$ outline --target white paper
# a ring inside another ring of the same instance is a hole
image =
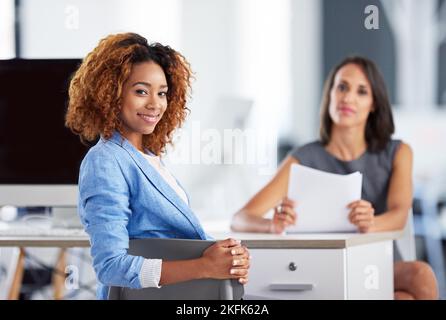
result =
[[[290,172],[288,193],[288,197],[296,202],[297,221],[296,225],[288,227],[286,232],[290,233],[303,232],[352,232],[357,231],[357,227],[349,222],[348,217],[350,210],[347,206],[350,203],[361,199],[362,175],[359,171],[346,175],[342,175],[325,172],[297,164],[292,164]]]

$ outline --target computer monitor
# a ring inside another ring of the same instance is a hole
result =
[[[80,164],[88,149],[64,124],[64,120],[67,106],[68,86],[72,75],[82,61],[78,59],[36,60],[13,59],[11,60],[0,60],[0,205],[29,206],[68,207],[77,205],[77,185]]]

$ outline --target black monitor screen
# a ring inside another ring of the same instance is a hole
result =
[[[0,60],[0,184],[77,184],[80,164],[88,148],[80,142],[79,137],[73,134],[64,124],[64,120],[67,107],[68,87],[71,76],[80,64],[80,60],[75,59],[65,60],[32,60],[14,59],[12,60]]]

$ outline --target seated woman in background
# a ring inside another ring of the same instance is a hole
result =
[[[246,283],[249,265],[249,252],[233,238],[217,242],[206,250],[199,259],[167,261],[145,258],[128,254],[129,238],[170,238],[209,239],[190,208],[188,198],[184,190],[159,159],[171,139],[172,132],[184,122],[187,112],[186,101],[190,87],[191,69],[183,56],[169,47],[157,43],[149,44],[141,35],[129,33],[106,36],[84,60],[70,83],[68,111],[66,117],[66,125],[84,141],[93,141],[100,137],[96,145],[90,149],[81,164],[79,182],[79,209],[81,220],[90,238],[93,262],[98,281],[97,298],[107,299],[110,286],[137,288],[154,287],[195,279],[207,278],[224,279],[238,279],[242,284]]]
[[[321,111],[320,140],[308,144],[294,150],[283,161],[273,179],[250,200],[241,210],[234,215],[231,228],[235,231],[282,233],[290,224],[298,223],[298,217],[294,209],[296,204],[286,198],[290,167],[294,163],[337,174],[348,174],[359,170],[363,175],[362,199],[349,204],[350,211],[349,220],[363,233],[403,229],[412,205],[412,151],[408,145],[400,141],[391,139],[394,129],[393,117],[383,77],[373,62],[363,57],[352,57],[344,60],[332,70],[325,83]],[[435,275],[429,265],[421,261],[409,262],[397,261],[394,265],[394,277],[395,299],[438,299],[438,292]],[[262,218],[266,213],[274,207],[274,215],[272,219]],[[280,210],[276,206],[280,203]]]

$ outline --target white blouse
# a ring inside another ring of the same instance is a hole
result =
[[[161,273],[162,259],[144,259],[140,272],[139,277],[140,282],[143,288],[150,287],[155,287],[160,288],[159,284]],[[187,196],[185,192],[179,185],[175,178],[173,176],[162,163],[159,156],[157,156],[140,152],[153,168],[155,168],[157,171],[169,185],[178,195],[186,204],[189,204]]]
[[[189,205],[187,196],[185,192],[179,185],[177,181],[174,177],[167,169],[162,163],[159,156],[152,155],[140,152],[157,171],[164,179],[170,186],[187,205],[188,203]]]

